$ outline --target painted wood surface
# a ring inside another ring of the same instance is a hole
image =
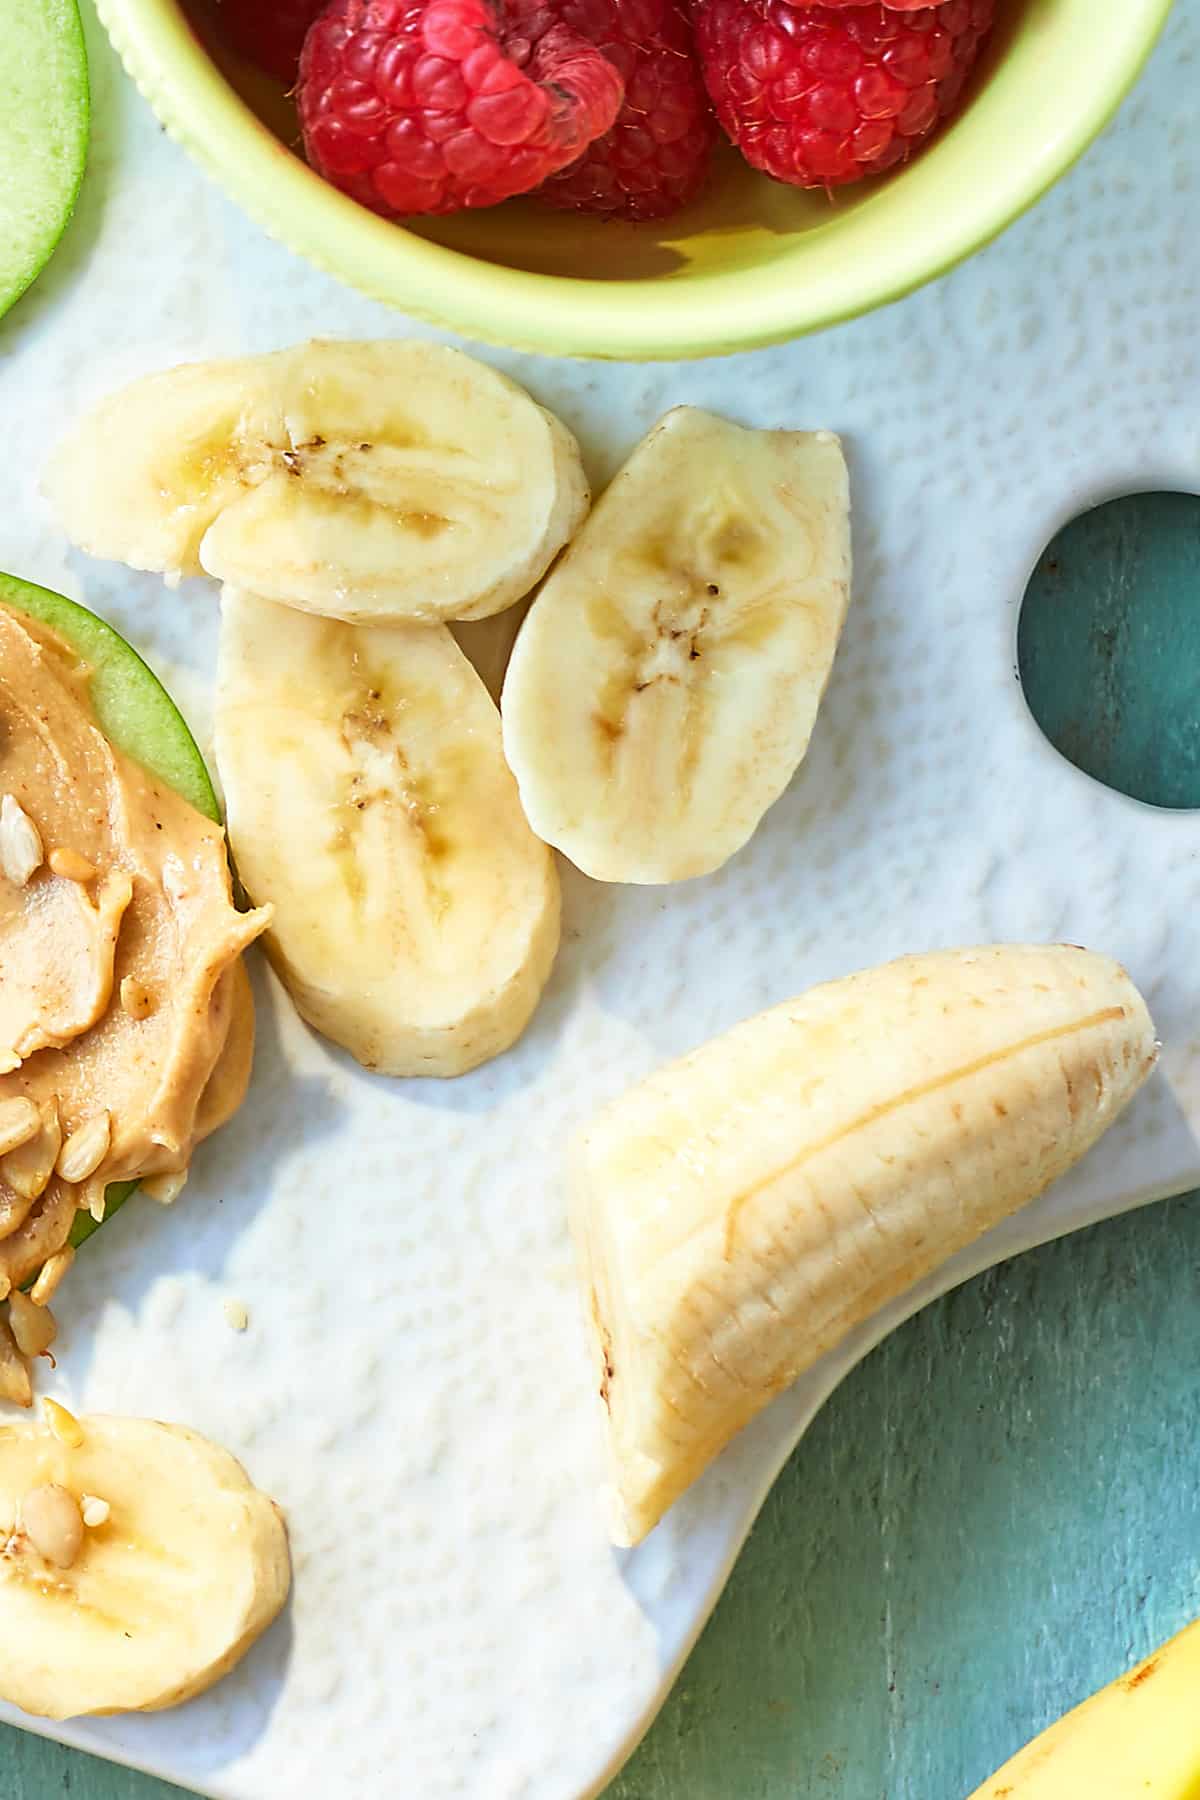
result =
[[[1200,1196],[1126,1217],[992,1271],[914,1319],[865,1362],[825,1409],[776,1486],[722,1601],[657,1724],[606,1800],[960,1800],[1024,1741],[1200,1611]],[[1044,558],[1021,647],[1027,682],[1045,729],[1083,763],[1092,743],[1112,784],[1177,805],[1200,805],[1199,707],[1190,719],[1180,696],[1200,692],[1187,670],[1200,664],[1200,509],[1150,496],[1127,510],[1094,514]],[[10,1730],[0,1730],[0,1800],[160,1800],[179,1791]]]

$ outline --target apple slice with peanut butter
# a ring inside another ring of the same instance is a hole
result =
[[[171,701],[139,658],[102,621],[60,597],[0,576],[0,1301],[28,1285],[32,1305],[44,1308],[71,1262],[74,1246],[136,1182],[164,1200],[179,1192],[196,1144],[233,1115],[247,1091],[253,1048],[253,1004],[240,957],[269,923],[269,909],[239,913],[234,901],[224,833],[202,761]],[[29,1382],[20,1340],[35,1341],[26,1306],[18,1301],[19,1317],[0,1323],[0,1397],[29,1404]]]

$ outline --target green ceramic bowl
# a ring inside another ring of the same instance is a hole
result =
[[[687,357],[730,352],[780,341],[868,311],[929,281],[990,240],[1042,195],[1088,145],[1134,82],[1170,11],[1170,0],[1125,0],[1098,8],[1096,0],[999,0],[1002,19],[967,108],[907,169],[837,200],[793,191],[753,174],[729,151],[707,198],[663,227],[600,223],[516,204],[405,228],[379,219],[323,182],[288,147],[297,133],[286,101],[243,69],[218,67],[174,0],[99,0],[99,9],[129,70],[165,124],[265,229],[330,272],[384,302],[473,337],[547,353],[629,359]]]

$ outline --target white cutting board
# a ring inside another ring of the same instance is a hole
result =
[[[296,1559],[294,1605],[232,1679],[177,1713],[54,1729],[65,1740],[230,1800],[287,1800],[301,1792],[375,1800],[578,1800],[601,1785],[650,1719],[711,1606],[775,1471],[824,1397],[869,1345],[925,1299],[990,1262],[1097,1217],[1200,1181],[1200,820],[1148,810],[1097,787],[1050,751],[1025,709],[1013,669],[1016,610],[1030,568],[1056,526],[1090,503],[1131,488],[1197,484],[1200,158],[1195,106],[1200,0],[1181,0],[1167,38],[1119,124],[1033,216],[951,278],[885,313],[783,349],[693,366],[577,366],[485,350],[577,430],[598,481],[663,409],[686,400],[756,424],[838,428],[849,442],[857,509],[857,596],[808,763],[746,851],[716,877],[666,891],[598,887],[565,869],[566,941],[547,996],[522,1045],[500,1062],[452,1085],[372,1079],[304,1030],[260,967],[260,1054],[248,1106],[200,1158],[188,1194],[169,1215],[137,1201],[81,1257],[58,1307],[66,1326],[55,1391],[74,1406],[179,1418],[232,1447],[288,1511]],[[635,1554],[608,1548],[598,1498],[601,1452],[563,1222],[562,1146],[569,1127],[663,1059],[818,980],[913,949],[1006,938],[1069,939],[1115,953],[1148,991],[1165,1043],[1162,1071],[1098,1153],[1070,1181],[874,1324],[764,1415]],[[69,553],[37,498],[37,473],[50,444],[86,402],[134,374],[183,359],[269,349],[311,334],[396,335],[405,321],[349,293],[266,241],[166,139],[92,28],[98,138],[81,215],[59,260],[0,330],[0,565],[70,593],[107,615],[160,667],[206,742],[217,607],[204,583],[179,591]],[[234,1335],[221,1313],[230,1295],[249,1306],[250,1330]]]

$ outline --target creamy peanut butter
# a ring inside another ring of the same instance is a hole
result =
[[[253,1045],[253,1008],[240,954],[269,924],[269,909],[240,914],[235,910],[223,831],[110,743],[97,724],[88,701],[88,672],[67,644],[42,626],[0,606],[0,799],[24,849],[24,861],[0,858],[0,1103],[25,1095],[37,1106],[41,1124],[25,1143],[0,1157],[0,1290],[23,1282],[65,1243],[77,1210],[98,1206],[108,1183],[185,1170],[197,1142],[231,1116],[246,1093]],[[104,1146],[100,1162],[86,1179],[73,1183],[51,1172],[71,1140],[84,1167],[88,1143]],[[39,839],[45,855],[30,875],[28,844]],[[74,1134],[100,1118],[83,1143]]]

